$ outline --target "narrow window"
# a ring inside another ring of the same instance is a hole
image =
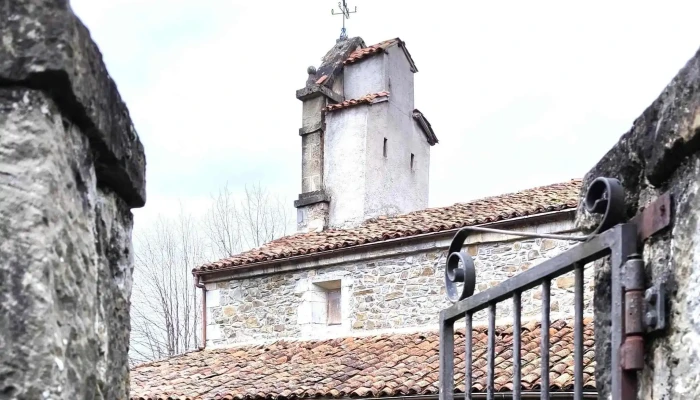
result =
[[[327,325],[341,325],[341,289],[335,289],[327,291]]]
[[[383,156],[386,157],[387,157],[387,138],[384,138],[383,145]]]
[[[414,158],[415,158],[413,153],[411,153],[410,162],[411,171],[412,170],[414,170]]]

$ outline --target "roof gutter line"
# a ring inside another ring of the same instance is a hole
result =
[[[340,398],[339,400],[439,400],[439,395],[410,395],[408,396],[378,397],[360,398]],[[549,392],[549,398],[554,399],[574,399],[574,392],[567,391],[565,392]],[[525,391],[521,393],[520,399],[541,399],[541,393],[537,391]],[[493,398],[496,400],[500,400],[513,399],[513,392],[495,392]],[[597,399],[598,397],[597,392],[592,392],[583,392],[583,399]],[[471,399],[487,399],[487,393],[471,393]],[[463,394],[457,394],[453,397],[457,398],[461,398]]]
[[[263,266],[277,264],[281,262],[295,262],[301,259],[316,257],[320,257],[346,251],[354,251],[384,245],[389,245],[397,242],[417,240],[439,236],[447,236],[456,232],[463,228],[463,227],[446,230],[383,240],[345,247],[311,253],[290,257],[283,258],[248,264],[203,271],[193,271],[193,275],[200,276],[234,270],[245,270],[249,268],[257,268]],[[545,219],[548,217],[576,212],[575,208],[570,209],[555,211],[533,215],[486,223],[483,224],[471,225],[475,227],[483,227],[509,225],[526,220],[534,220]],[[574,229],[561,232],[569,232],[576,231],[579,229]],[[206,281],[211,283],[213,281]]]

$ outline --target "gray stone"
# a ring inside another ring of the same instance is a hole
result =
[[[282,330],[278,328],[266,331],[256,327],[254,322],[250,328],[244,325],[237,328],[240,335],[225,337],[225,343],[236,343],[251,337],[263,340],[307,337],[297,322],[297,315],[302,299],[292,291],[299,280],[340,274],[352,278],[353,284],[342,288],[349,291],[347,334],[351,335],[353,330],[362,331],[382,328],[435,327],[440,310],[449,305],[444,293],[444,250],[431,249],[417,254],[379,257],[373,262],[354,260],[329,267],[296,271],[282,281],[276,282],[269,275],[247,278],[241,281],[241,296],[223,296],[221,305],[212,311],[230,306],[236,309],[236,317],[245,322],[250,318],[263,322],[266,316],[283,313],[293,315],[293,319],[286,322]],[[493,243],[479,244],[480,252],[475,259],[478,263],[477,280],[480,291],[503,281],[512,273],[499,257],[515,257],[524,248],[534,246],[534,240],[518,241],[520,251],[516,245],[500,246],[510,250],[500,255],[487,251],[494,247]],[[522,297],[523,316],[539,316],[541,308],[541,295],[534,299],[531,292]],[[573,304],[573,294],[570,290],[553,285],[551,293],[560,310],[567,311],[563,304]],[[587,312],[591,312],[593,269],[588,267],[585,272]],[[499,318],[513,315],[509,301],[497,307]],[[273,297],[268,289],[277,283],[281,284]],[[484,313],[475,315],[475,320],[486,318]],[[527,269],[528,265],[522,265],[522,270]],[[273,321],[275,327],[282,324]],[[378,272],[385,274],[377,277]],[[435,263],[436,258],[442,261]]]
[[[0,10],[2,44],[0,48],[0,349],[0,397],[30,399],[124,399],[129,397],[128,377],[129,313],[133,264],[131,238],[133,220],[130,208],[143,206],[145,202],[145,155],[126,108],[87,30],[73,14],[67,1],[18,0],[4,3]]]
[[[90,141],[78,125],[72,123],[53,99],[37,89],[17,88],[0,88],[0,249],[0,349],[0,393],[6,398],[105,399],[128,398],[129,301],[131,291],[133,261],[131,242],[132,216],[127,202],[116,192],[99,184]],[[12,43],[21,42],[21,37],[13,37]],[[3,65],[10,62],[3,56]]]
[[[108,74],[99,50],[90,37],[88,30],[72,12],[68,0],[13,0],[0,7],[0,35],[3,39],[0,48],[0,83],[5,86],[16,85],[38,89],[50,95],[66,121],[77,126],[89,139],[97,181],[114,191],[132,207],[142,207],[145,203],[145,154],[126,107],[120,97],[115,84]]]

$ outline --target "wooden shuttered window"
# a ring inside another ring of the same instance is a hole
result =
[[[327,325],[341,325],[341,289],[336,289],[327,291]]]

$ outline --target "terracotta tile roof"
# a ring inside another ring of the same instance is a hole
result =
[[[381,42],[367,47],[358,49],[351,53],[348,58],[344,62],[344,64],[349,64],[354,63],[364,58],[380,53],[393,46],[400,42],[400,38],[395,38],[387,40]]]
[[[199,351],[157,362],[137,366],[131,370],[131,399],[287,399],[317,397],[335,398],[348,397],[380,397],[422,394],[436,394],[438,390],[439,352],[439,338],[437,332],[412,333],[316,341],[278,342],[266,345]],[[573,323],[569,321],[557,320],[550,325],[550,384],[553,391],[569,391],[573,387],[574,349]],[[529,322],[521,330],[522,390],[538,391],[540,387],[540,322]],[[496,328],[495,357],[495,390],[502,392],[512,392],[512,326],[501,326]],[[479,327],[473,330],[473,392],[484,392],[486,385],[487,328]],[[588,318],[584,323],[584,389],[595,390],[594,322]],[[456,392],[464,393],[464,330],[456,332],[455,348],[458,362],[455,368]]]
[[[329,229],[319,232],[300,233],[280,238],[270,242],[259,248],[195,268],[193,272],[205,273],[225,268],[249,267],[251,264],[300,256],[370,243],[448,230],[548,212],[576,208],[578,203],[581,179],[482,199],[440,208],[430,208],[396,216],[371,219],[356,227],[347,229]]]
[[[386,97],[389,97],[390,93],[386,91],[368,94],[357,99],[346,100],[341,103],[335,104],[331,104],[323,108],[323,110],[329,112],[346,108],[361,104],[370,104],[375,103],[377,99],[382,99]]]
[[[405,54],[413,72],[417,72],[418,71],[412,58],[405,46],[405,43],[399,38],[394,38],[366,47],[358,49],[352,52],[344,62],[345,65],[354,63],[359,61],[384,52],[391,47],[397,45],[403,50]]]

